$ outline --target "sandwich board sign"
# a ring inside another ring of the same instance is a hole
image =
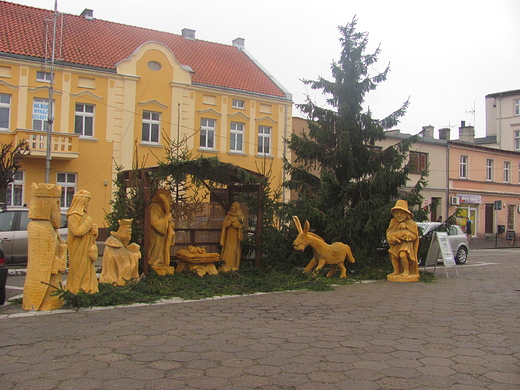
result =
[[[459,277],[452,249],[447,232],[435,232],[431,242],[429,250],[425,261],[424,270],[428,266],[434,266],[434,273],[436,268],[438,259],[442,258],[446,272],[447,277],[449,278],[447,267],[454,267],[458,278]]]

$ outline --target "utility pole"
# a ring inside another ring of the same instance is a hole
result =
[[[46,164],[45,175],[45,182],[50,184],[51,158],[52,132],[54,119],[53,112],[53,88],[54,80],[55,58],[56,39],[56,35],[58,8],[57,0],[55,0],[53,19],[52,47],[51,54],[51,65],[50,80],[49,93],[48,116],[47,121],[48,125],[47,132]]]

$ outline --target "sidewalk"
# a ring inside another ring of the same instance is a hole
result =
[[[437,271],[435,283],[395,283],[381,281],[340,286],[329,292],[297,291],[185,302],[172,301],[161,304],[91,310],[59,311],[39,315],[29,312],[8,316],[0,309],[2,363],[0,367],[0,389],[5,390],[33,389],[84,390],[90,389],[135,390],[139,389],[314,390],[377,390],[388,389],[411,390],[440,389],[473,390],[516,390],[520,381],[520,284],[520,249],[472,250],[468,264],[458,267],[460,278]]]
[[[470,251],[473,249],[487,249],[508,248],[520,248],[520,240],[517,240],[514,246],[512,241],[508,241],[500,237],[497,239],[494,237],[489,239],[477,238],[472,238],[472,239],[469,245],[470,247]]]

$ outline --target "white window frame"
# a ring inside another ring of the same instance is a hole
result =
[[[142,142],[146,143],[157,144],[159,143],[160,137],[161,113],[152,111],[143,111],[142,118]]]
[[[6,198],[6,206],[23,206],[24,186],[24,182],[25,174],[23,170],[17,170],[13,177],[13,181],[7,186],[6,193],[7,191]]]
[[[494,160],[492,159],[487,159],[486,162],[486,181],[490,181],[490,182],[494,181]]]
[[[215,150],[215,138],[216,120],[208,118],[201,118],[200,137],[200,148],[208,150]]]
[[[272,127],[268,126],[261,126],[261,124],[258,128],[258,148],[257,150],[259,155],[270,155],[271,153],[271,145]]]
[[[503,182],[506,183],[510,183],[511,179],[511,162],[509,161],[504,161],[503,170]]]
[[[520,99],[515,99],[514,102],[514,114],[515,116],[519,116],[520,114]]]
[[[36,80],[42,82],[50,83],[51,79],[51,73],[49,72],[41,71],[37,71],[36,74]]]
[[[460,155],[459,164],[459,178],[463,179],[467,179],[468,177],[468,167],[469,157],[466,155]]]
[[[236,99],[232,99],[232,108],[241,109],[245,109],[245,102],[244,100]]]
[[[56,184],[62,186],[62,189],[60,201],[61,208],[68,209],[71,205],[73,197],[76,192],[77,188],[77,173],[65,172],[57,172],[56,177]]]
[[[1,119],[2,115],[6,115],[6,125],[2,125],[2,122],[0,122],[0,129],[5,130],[9,130],[10,119],[11,107],[11,99],[12,95],[8,94],[5,94],[1,93],[0,96],[0,117]]]
[[[47,115],[43,116],[42,113],[36,113],[35,110],[35,105],[38,104],[46,104],[47,108],[45,109],[48,110],[49,108],[49,99],[45,98],[34,98],[33,101],[33,114],[32,129],[38,131],[47,131],[49,126],[48,121]],[[34,119],[36,115],[37,119]]]
[[[514,131],[514,140],[515,150],[520,150],[520,131]]]
[[[243,152],[244,138],[244,132],[245,124],[238,122],[230,122],[230,151],[237,152]]]
[[[91,104],[81,103],[75,103],[75,112],[74,133],[84,137],[94,137],[94,123],[95,109],[95,105]],[[87,110],[87,108],[91,108],[91,111]]]

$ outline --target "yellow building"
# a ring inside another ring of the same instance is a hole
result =
[[[52,11],[1,1],[0,6],[0,30],[4,36],[0,41],[0,141],[6,143],[26,139],[30,141],[31,155],[25,159],[8,195],[9,206],[22,205],[30,201],[30,183],[46,181],[46,135],[52,63],[54,63],[51,155],[50,182],[60,184],[65,188],[61,206],[67,208],[74,193],[80,189],[89,190],[93,196],[89,210],[96,223],[103,227],[113,189],[112,185],[117,165],[130,170],[135,155],[139,157],[139,167],[157,165],[157,161],[164,158],[168,139],[176,140],[186,138],[193,156],[217,156],[223,161],[262,173],[271,172],[271,183],[278,186],[282,180],[283,137],[291,133],[292,97],[245,51],[243,38],[236,38],[231,46],[196,39],[194,30],[184,29],[179,35],[94,19],[92,10],[85,10],[81,15],[57,14]],[[55,45],[52,51],[54,19],[56,23]]]

